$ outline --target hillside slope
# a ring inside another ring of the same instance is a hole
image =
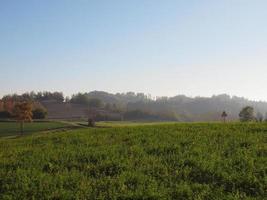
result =
[[[228,115],[228,120],[238,120],[238,115],[241,109],[245,106],[253,106],[255,110],[255,115],[258,112],[267,117],[267,102],[252,101],[235,96],[231,97],[225,94],[209,97],[197,97],[193,98],[182,95],[167,98],[165,97],[158,98],[154,100],[149,96],[145,95],[142,93],[131,93],[131,92],[123,94],[121,93],[115,94],[99,91],[92,91],[94,92],[84,93],[90,98],[96,98],[101,100],[104,104],[116,105],[126,111],[141,110],[155,114],[163,112],[168,113],[173,113],[176,117],[178,121],[220,121],[222,111],[226,111]],[[78,118],[85,117],[85,111],[87,107],[83,105],[68,103],[44,102],[44,106],[48,109],[48,118]]]

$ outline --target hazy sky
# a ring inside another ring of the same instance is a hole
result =
[[[29,91],[61,91],[68,95],[79,91],[104,90],[110,92],[122,92],[131,91],[149,93],[154,96],[184,94],[191,96],[210,96],[214,94],[226,93],[258,100],[267,100],[267,0],[116,0],[24,0],[0,0],[0,96],[9,93]]]

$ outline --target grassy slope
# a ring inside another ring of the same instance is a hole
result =
[[[0,199],[10,199],[14,198],[27,199],[34,197],[38,199],[72,199],[76,198],[83,199],[242,199],[263,199],[266,194],[266,170],[267,163],[266,156],[267,124],[203,124],[184,124],[105,128],[87,129],[77,129],[73,131],[41,134],[13,139],[0,139]]]
[[[60,122],[54,122],[50,121],[52,122],[41,122],[25,123],[24,126],[24,134],[29,134],[41,131],[51,130],[61,128],[71,127],[71,125],[69,124],[64,123]],[[20,130],[20,125],[19,123],[11,122],[0,122],[0,137],[5,136],[11,136],[18,135]]]
[[[105,121],[101,122],[97,122],[97,126],[104,127],[129,127],[136,126],[157,125],[166,125],[177,124],[177,122],[148,122],[132,121]]]

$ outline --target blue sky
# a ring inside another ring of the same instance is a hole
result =
[[[43,1],[31,0],[24,1],[6,0],[0,0],[0,96],[9,93],[21,93],[27,91],[61,91],[68,95],[81,91],[102,90],[110,92],[122,92],[131,91],[149,93],[153,96],[170,96],[178,94],[185,94],[189,96],[210,96],[214,94],[226,93],[245,97],[257,100],[267,100],[266,84],[267,80],[267,0],[136,0],[132,1],[124,0],[47,0]]]

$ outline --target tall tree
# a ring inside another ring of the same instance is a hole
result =
[[[15,104],[13,113],[16,118],[16,119],[20,124],[20,131],[21,135],[23,134],[24,130],[24,122],[31,122],[32,120],[32,105],[31,103],[27,101],[28,102],[24,101],[26,102],[19,102]]]
[[[0,98],[0,111],[3,111],[4,109],[4,103]]]
[[[221,117],[222,117],[225,124],[226,120],[226,119],[228,115],[227,115],[226,111],[223,111],[221,115]]]
[[[267,122],[267,111],[265,114],[264,121]]]
[[[264,117],[263,118],[263,114],[261,112],[257,112],[256,118],[258,122],[262,122]]]
[[[240,111],[239,116],[241,122],[246,122],[255,120],[254,112],[254,108],[250,106],[247,106],[245,107]]]
[[[90,109],[86,109],[85,112],[88,118],[88,127],[94,127],[95,125],[95,120],[98,113],[97,109],[93,108],[88,108]]]
[[[5,111],[11,114],[14,107],[14,101],[10,98],[5,98],[3,101],[3,107]]]

